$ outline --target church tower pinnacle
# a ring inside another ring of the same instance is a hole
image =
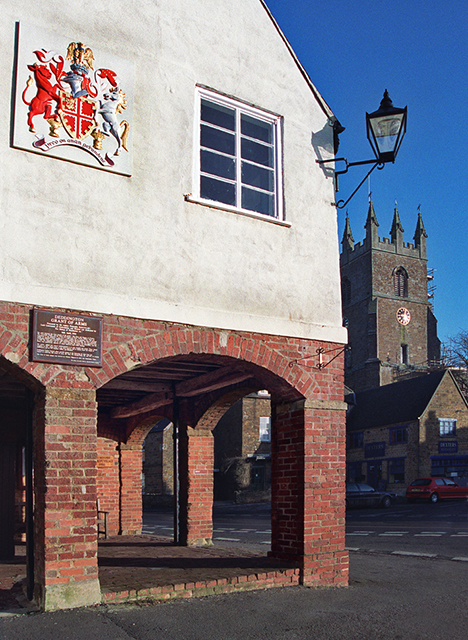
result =
[[[420,208],[419,204],[418,211],[418,219],[416,228],[414,236],[415,246],[417,248],[419,248],[420,257],[425,259],[427,257],[426,248],[426,244],[427,234],[424,225]]]
[[[378,230],[379,224],[377,220],[372,199],[371,198],[371,194],[369,194],[369,205],[367,219],[365,224],[366,234],[366,243],[373,247],[378,246],[379,241]]]
[[[348,211],[346,214],[346,219],[344,231],[341,244],[342,244],[343,251],[352,251],[354,247],[354,241],[349,220]]]
[[[402,226],[398,211],[397,202],[395,201],[394,215],[392,225],[390,232],[391,242],[395,244],[397,253],[399,253],[403,246],[403,236],[404,230]]]

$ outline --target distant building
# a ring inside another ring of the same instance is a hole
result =
[[[221,500],[252,501],[268,500],[271,496],[271,402],[269,392],[261,391],[250,394],[234,403],[221,418],[213,431],[214,441],[214,499]],[[143,504],[148,507],[165,504],[170,506],[174,500],[174,460],[173,423],[166,419],[162,419],[154,426],[146,437],[143,450]]]
[[[375,487],[385,486],[403,496],[407,485],[418,477],[431,476],[468,477],[468,407],[467,402],[450,370],[431,373],[347,396],[349,407],[347,419],[347,481],[364,481]]]
[[[437,336],[437,322],[432,309],[428,287],[431,277],[427,269],[426,233],[421,213],[419,211],[413,243],[406,243],[403,239],[403,230],[397,207],[395,209],[389,238],[379,238],[379,225],[372,201],[370,201],[365,227],[366,235],[362,243],[354,243],[350,224],[347,218],[342,240],[342,251],[340,259],[344,324],[348,329],[348,346],[345,367],[345,384],[356,392],[377,387],[394,382],[404,376],[423,373],[431,370],[432,365],[440,361],[440,342]]]
[[[270,395],[266,392],[261,391],[248,395],[234,404],[219,421],[213,432],[215,456],[215,499],[243,501],[265,500],[270,498],[271,478],[271,409]]]

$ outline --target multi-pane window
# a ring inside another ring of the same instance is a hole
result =
[[[451,436],[455,435],[456,431],[456,419],[439,419],[439,430],[440,436]]]
[[[397,459],[390,459],[388,462],[388,475],[389,483],[405,483],[405,462],[404,458],[399,458]]]
[[[396,427],[394,428],[390,428],[389,437],[390,444],[394,444],[407,443],[408,441],[408,436],[407,427]]]
[[[403,267],[399,267],[394,270],[393,274],[394,290],[395,296],[400,297],[408,297],[408,275],[406,271]]]
[[[280,157],[280,118],[230,99],[200,89],[200,122],[198,167],[199,165],[199,195],[202,199],[219,203],[235,208],[254,212],[278,218],[282,216],[281,210]]]
[[[363,447],[363,432],[352,432],[348,434],[348,447],[351,448],[356,448]]]

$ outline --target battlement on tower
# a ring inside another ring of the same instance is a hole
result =
[[[346,223],[342,241],[341,264],[345,263],[360,257],[368,251],[382,251],[408,257],[412,257],[426,260],[426,240],[427,236],[422,219],[421,213],[419,210],[415,234],[414,235],[414,242],[404,242],[403,237],[404,230],[399,217],[398,209],[395,207],[392,225],[390,232],[390,237],[379,237],[378,232],[379,224],[376,217],[372,201],[371,200],[365,226],[366,232],[366,236],[362,242],[354,242],[348,217]]]

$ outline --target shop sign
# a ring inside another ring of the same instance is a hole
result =
[[[377,442],[365,444],[365,458],[377,458],[385,456],[385,442]]]
[[[458,453],[458,441],[439,441],[439,445],[438,449],[440,454],[454,454]]]

